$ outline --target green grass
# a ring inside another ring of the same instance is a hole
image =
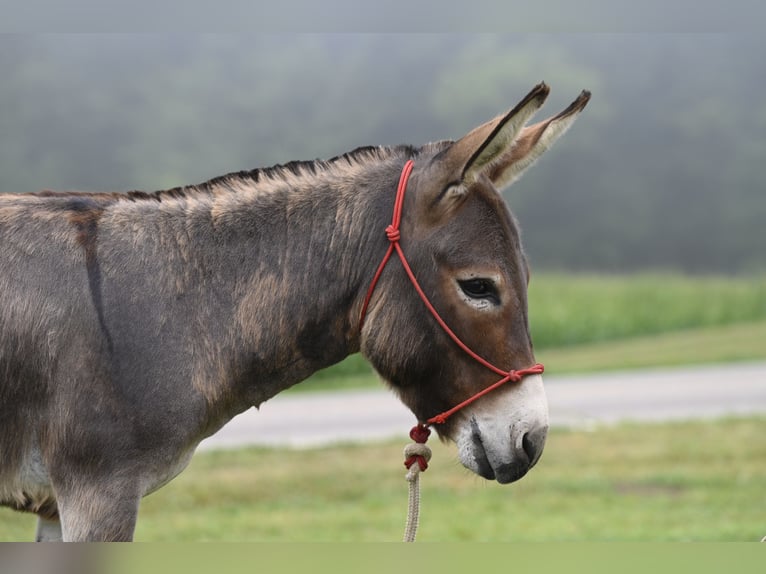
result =
[[[758,360],[766,360],[766,321],[756,323],[749,323],[709,327],[636,338],[541,350],[537,354],[537,359],[545,365],[547,374],[559,374],[568,373],[698,364],[723,363]]]
[[[755,541],[766,535],[766,443],[763,439],[766,417],[755,417],[720,421],[608,426],[587,430],[553,430],[541,462],[522,482],[504,486],[483,481],[457,464],[454,446],[432,441],[434,455],[431,466],[422,478],[422,509],[419,541]],[[403,441],[360,445],[346,445],[310,450],[255,449],[201,453],[178,479],[143,501],[137,532],[137,540],[171,541],[397,541],[402,534],[406,508],[406,484],[401,460]],[[27,540],[34,535],[34,517],[0,510],[0,540]]]
[[[589,275],[542,274],[533,276],[529,289],[529,305],[531,329],[536,348],[540,350],[571,345],[639,337],[669,332],[766,320],[766,276],[746,277],[692,277],[674,274]]]

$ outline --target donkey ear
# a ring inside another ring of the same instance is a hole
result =
[[[440,159],[448,166],[458,172],[461,184],[470,184],[509,150],[529,118],[541,107],[549,92],[549,87],[543,82],[536,86],[510,111],[476,128],[447,148]]]
[[[516,180],[546,151],[568,130],[590,99],[590,92],[584,90],[578,98],[563,111],[555,116],[533,125],[523,128],[510,146],[506,147],[502,154],[484,167],[484,172],[499,190],[509,186]]]

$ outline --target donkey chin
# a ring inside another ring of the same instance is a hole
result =
[[[459,459],[464,466],[484,478],[506,484],[520,479],[536,464],[542,454],[549,426],[548,406],[541,375],[533,375],[525,378],[520,384],[498,391],[491,401],[479,401],[465,410],[457,427],[455,438],[458,448]]]

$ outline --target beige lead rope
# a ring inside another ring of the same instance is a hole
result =
[[[408,506],[407,520],[403,540],[405,542],[414,542],[416,536],[419,520],[420,497],[419,490],[419,477],[421,472],[427,468],[427,464],[430,459],[432,454],[430,449],[426,444],[415,442],[406,446],[404,450],[405,461],[411,461],[406,476],[409,485]]]

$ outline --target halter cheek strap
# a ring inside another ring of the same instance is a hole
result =
[[[412,439],[419,443],[424,443],[430,434],[429,425],[442,424],[453,414],[506,383],[520,381],[524,376],[543,373],[544,367],[539,363],[525,369],[507,371],[497,367],[470,349],[448,326],[433,306],[419,284],[405,256],[400,243],[401,234],[400,229],[402,210],[408,180],[413,168],[414,162],[409,159],[405,164],[400,176],[394,206],[392,223],[384,229],[389,242],[387,251],[378,267],[366,294],[360,316],[360,330],[361,330],[372,295],[383,271],[395,250],[411,283],[428,310],[443,330],[465,353],[488,369],[502,377],[500,380],[470,397],[452,408],[430,418],[424,423],[419,423],[411,432]],[[422,470],[425,462],[417,461]]]

